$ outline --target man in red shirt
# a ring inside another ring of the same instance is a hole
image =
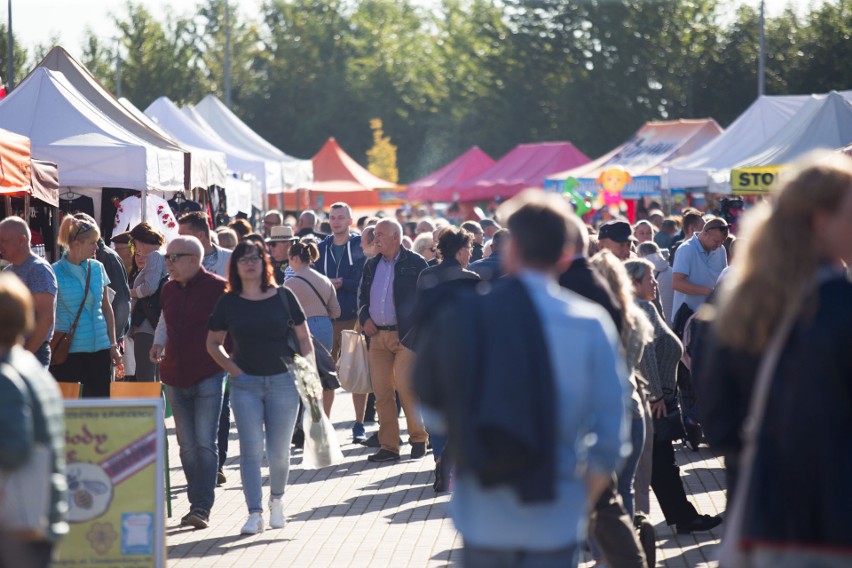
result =
[[[170,241],[165,257],[170,279],[163,287],[161,293],[162,314],[150,355],[152,360],[160,364],[160,375],[162,382],[168,385],[167,394],[174,415],[182,465],[187,481],[187,488],[190,512],[181,519],[181,526],[207,528],[214,499],[218,467],[217,435],[225,385],[225,373],[208,354],[206,344],[209,317],[219,299],[224,293],[226,281],[220,277],[208,272],[202,267],[203,247],[197,237],[183,236]]]

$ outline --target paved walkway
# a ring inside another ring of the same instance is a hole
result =
[[[188,511],[185,480],[181,470],[172,419],[168,423],[173,503],[173,515],[166,523],[169,566],[182,568],[214,566],[365,567],[393,567],[460,566],[462,541],[447,513],[449,494],[436,495],[432,489],[432,455],[417,461],[407,459],[409,446],[402,447],[402,461],[392,464],[371,464],[365,460],[373,449],[351,443],[350,429],[353,413],[350,397],[339,390],[332,415],[345,459],[339,466],[317,470],[303,470],[299,451],[292,455],[289,481],[284,500],[288,524],[284,529],[270,530],[255,536],[242,536],[238,533],[247,516],[239,479],[239,447],[235,427],[231,433],[231,446],[225,470],[229,481],[218,490],[210,528],[198,531],[179,527],[179,518]],[[724,474],[721,462],[705,446],[697,453],[684,448],[676,452],[688,491],[700,512],[714,514],[724,512]],[[651,521],[656,525],[658,541],[658,566],[687,567],[712,566],[722,530],[680,537],[666,527],[656,502],[652,501]],[[268,486],[264,485],[264,504],[268,498]]]

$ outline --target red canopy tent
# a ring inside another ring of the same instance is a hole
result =
[[[428,175],[408,184],[407,196],[410,201],[429,202],[448,202],[457,200],[457,194],[456,187],[467,180],[479,175],[493,166],[496,162],[476,145],[468,150],[446,165]]]
[[[314,183],[293,192],[283,194],[284,208],[289,209],[321,209],[336,201],[344,201],[354,208],[379,208],[382,190],[395,193],[401,188],[396,184],[380,178],[371,173],[359,164],[340,147],[332,136],[323,146],[312,159],[314,171]]]
[[[488,170],[460,184],[454,188],[461,202],[489,200],[496,198],[510,198],[524,189],[532,187],[543,188],[545,178],[556,172],[588,163],[590,159],[569,142],[550,142],[544,143],[518,145],[500,159]]]

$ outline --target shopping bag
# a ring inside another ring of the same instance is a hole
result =
[[[358,394],[367,394],[372,392],[367,345],[365,337],[361,334],[352,330],[341,330],[341,345],[340,356],[337,364],[338,372],[338,379],[342,387],[351,393]]]
[[[322,406],[323,390],[319,375],[313,362],[297,354],[288,366],[294,380],[304,408],[302,427],[305,435],[302,466],[308,469],[316,469],[338,464],[343,461],[343,455],[333,426],[324,411]]]

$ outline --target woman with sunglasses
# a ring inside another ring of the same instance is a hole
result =
[[[114,318],[107,287],[110,282],[103,265],[93,258],[97,249],[100,232],[95,224],[68,215],[62,221],[58,235],[58,242],[65,250],[62,258],[53,265],[58,284],[55,333],[70,332],[78,313],[80,314],[70,347],[68,357],[64,363],[50,366],[51,373],[60,382],[82,382],[84,397],[109,397],[112,365],[118,365],[122,362],[117,346]],[[85,287],[88,279],[88,293]]]
[[[277,288],[271,260],[263,245],[253,241],[244,241],[237,245],[230,258],[226,294],[219,300],[210,319],[207,348],[212,357],[230,375],[231,401],[240,440],[240,474],[249,516],[240,534],[255,534],[264,531],[261,466],[265,442],[269,468],[270,489],[269,504],[271,528],[284,528],[285,522],[282,500],[289,472],[289,449],[299,405],[299,395],[288,367],[296,353],[288,344],[288,337],[294,332],[301,353],[310,360],[314,359],[313,348],[304,313],[295,295],[287,288]],[[231,356],[223,347],[226,335],[234,342]]]
[[[141,222],[129,232],[135,252],[134,258],[139,270],[133,281],[131,296],[133,304],[131,311],[131,329],[129,334],[133,340],[133,348],[136,362],[135,375],[137,382],[152,382],[157,380],[157,367],[148,356],[154,341],[154,332],[160,317],[161,309],[159,298],[159,293],[168,276],[163,253],[164,235],[145,222]]]

